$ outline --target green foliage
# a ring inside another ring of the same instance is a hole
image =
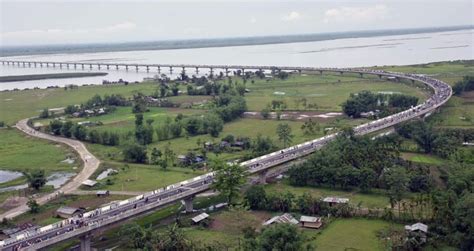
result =
[[[147,161],[147,154],[146,147],[140,145],[134,144],[129,144],[125,146],[123,151],[124,161],[128,162],[137,163],[146,163]]]
[[[32,170],[34,171],[24,173],[27,178],[28,182],[30,187],[36,189],[34,190],[38,190],[46,184],[46,179],[45,175],[44,170]]]
[[[369,91],[363,91],[356,94],[351,94],[349,99],[344,102],[342,106],[344,113],[351,117],[358,118],[361,116],[361,113],[378,110],[382,111],[382,115],[387,114],[395,113],[399,111],[404,110],[416,105],[418,103],[418,99],[419,98],[402,94],[394,94],[390,95],[382,94],[375,94]]]
[[[265,191],[264,189],[261,185],[257,185],[249,188],[245,193],[245,199],[250,208],[251,209],[255,210],[262,209],[266,207],[267,200],[267,196]]]
[[[288,145],[292,143],[292,140],[294,136],[292,133],[291,128],[288,124],[280,124],[277,126],[276,133],[280,141],[282,142],[284,147],[290,146]]]
[[[48,118],[50,115],[48,108],[44,108],[42,112],[39,114],[39,118],[44,119],[44,118]]]
[[[264,228],[260,234],[252,233],[252,230],[246,230],[244,242],[243,246],[245,251],[253,251],[257,250],[272,251],[293,251],[314,250],[314,247],[308,244],[305,244],[306,239],[303,234],[295,225],[287,224],[275,224]]]
[[[30,212],[34,214],[39,213],[40,209],[40,207],[38,203],[33,199],[29,199],[27,203],[27,205],[30,209]]]
[[[213,184],[214,188],[222,193],[227,198],[227,202],[230,204],[232,203],[234,198],[238,195],[239,188],[246,182],[245,175],[246,169],[240,165],[236,164],[230,165],[219,159],[214,159],[210,164],[211,169],[215,172],[214,180]]]
[[[470,91],[474,90],[474,76],[472,76],[466,75],[468,76],[464,76],[462,80],[455,83],[453,87],[452,88],[455,95],[461,95],[463,92]]]

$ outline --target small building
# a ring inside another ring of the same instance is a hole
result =
[[[332,206],[338,204],[346,204],[350,201],[349,200],[348,198],[334,197],[325,197],[324,199],[323,197],[323,202],[329,203],[329,206]]]
[[[413,236],[418,239],[422,243],[426,243],[428,230],[428,226],[425,224],[419,222],[412,225],[405,225],[405,229],[407,233],[407,236]]]
[[[90,180],[88,179],[84,181],[83,180],[82,185],[84,185],[90,187],[92,187],[96,185],[97,183],[96,181]]]
[[[268,220],[261,225],[265,226],[270,225],[276,223],[284,223],[293,224],[295,225],[299,223],[291,214],[287,213],[284,214],[279,216],[275,216]]]
[[[213,143],[211,142],[205,142],[204,145],[207,150],[212,150],[213,146]]]
[[[202,213],[192,218],[193,223],[196,224],[197,224],[203,220],[208,218],[210,216],[206,213]]]
[[[412,225],[405,225],[405,230],[411,232],[419,232],[428,233],[428,226],[426,224],[420,223],[419,222]]]
[[[56,211],[55,215],[58,217],[65,218],[65,219],[76,216],[85,212],[86,211],[82,208],[77,208],[73,207],[63,206],[56,210]]]
[[[231,147],[231,144],[229,142],[225,141],[221,141],[219,145],[221,149],[222,148],[226,148]]]
[[[105,197],[110,195],[110,192],[107,190],[100,190],[96,192],[97,197]]]
[[[238,148],[244,149],[245,147],[245,143],[242,141],[236,141],[230,145],[234,147],[240,147]]]
[[[322,222],[321,217],[302,216],[301,216],[300,218],[300,222],[302,227],[318,229],[322,226]]]
[[[187,162],[187,157],[184,155],[178,155],[177,158],[180,163],[184,163]]]

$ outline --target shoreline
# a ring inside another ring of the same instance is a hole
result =
[[[51,79],[74,78],[89,77],[100,76],[104,76],[109,74],[105,72],[75,72],[73,73],[57,73],[39,74],[17,75],[4,76],[0,76],[0,83],[14,82],[25,81],[38,80]]]

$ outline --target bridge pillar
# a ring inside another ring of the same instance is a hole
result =
[[[139,68],[137,64],[136,69],[137,72]]]
[[[229,72],[228,68],[225,68],[225,74],[227,77]]]
[[[360,77],[362,78],[363,77],[363,73],[359,73]]]
[[[62,70],[62,63],[60,63],[59,66]]]
[[[99,63],[98,65],[98,69],[100,70],[101,69],[101,65]]]
[[[91,66],[88,68],[92,69],[92,64],[88,65]]]
[[[173,67],[172,68],[171,65],[169,70],[171,75],[173,72]]]
[[[125,66],[126,70],[127,72],[128,70],[128,65]]]
[[[213,74],[213,68],[210,68],[210,74]]]
[[[149,66],[147,64],[146,69],[146,71],[149,72]]]
[[[319,72],[321,76],[323,73],[323,71],[321,70]]]
[[[266,184],[266,176],[267,172],[268,171],[264,170],[258,174],[258,183],[261,184]]]
[[[200,68],[196,67],[196,74],[199,74],[199,69]]]
[[[116,64],[116,70],[120,69],[119,68],[118,64],[117,66]]]
[[[111,65],[106,65],[107,70],[109,70],[110,66]]]
[[[85,235],[80,237],[80,250],[83,251],[91,251],[91,242],[92,236],[89,234]]]
[[[382,75],[378,75],[379,79],[383,78],[382,77]]]
[[[157,68],[158,73],[161,73],[161,67],[159,65]]]
[[[192,213],[193,211],[193,197],[189,197],[185,199],[184,198],[185,208],[186,213]]]

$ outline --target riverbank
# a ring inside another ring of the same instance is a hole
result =
[[[51,79],[72,78],[90,77],[99,76],[104,76],[108,74],[109,73],[103,72],[76,72],[72,73],[63,73],[41,74],[19,75],[4,76],[0,76],[0,82],[10,82],[23,81],[36,80]]]

